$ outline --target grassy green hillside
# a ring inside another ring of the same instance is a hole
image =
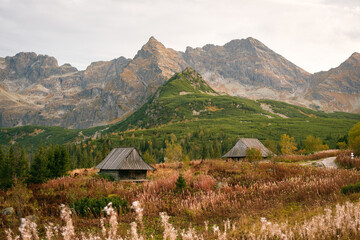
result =
[[[157,93],[140,109],[124,121],[109,128],[108,133],[123,133],[123,137],[129,135],[125,132],[132,128],[131,135],[134,140],[146,139],[155,136],[162,142],[168,134],[173,133],[179,138],[183,139],[190,135],[202,132],[208,136],[210,141],[214,139],[221,139],[224,134],[228,137],[234,138],[243,137],[255,137],[261,140],[270,139],[278,141],[282,133],[293,135],[298,142],[304,139],[308,135],[313,135],[321,138],[328,144],[335,148],[338,138],[346,134],[353,125],[360,120],[360,114],[340,113],[326,113],[272,100],[262,100],[256,101],[225,95],[220,95],[213,91],[204,81],[198,73],[191,69],[187,69],[183,72],[175,75],[159,89]],[[114,141],[119,141],[119,137],[110,137]],[[268,106],[264,111],[262,105]],[[197,136],[198,140],[202,137]]]

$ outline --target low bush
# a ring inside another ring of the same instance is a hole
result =
[[[128,206],[128,202],[117,196],[108,196],[110,197],[97,198],[99,199],[93,198],[84,198],[76,200],[71,204],[70,203],[70,207],[74,209],[77,214],[82,216],[85,217],[93,216],[97,217],[101,215],[102,210],[107,204],[111,202],[113,207],[120,213],[123,213],[128,212],[129,208]]]
[[[342,193],[345,194],[357,193],[360,192],[360,183],[355,183],[357,184],[351,184],[344,186],[341,190]]]
[[[104,179],[110,181],[115,181],[115,180],[114,176],[108,174],[102,173],[98,173],[96,176],[96,178]]]

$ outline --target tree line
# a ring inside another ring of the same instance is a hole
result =
[[[124,134],[114,137],[107,137],[95,140],[88,140],[78,144],[54,145],[46,146],[42,145],[37,149],[35,153],[29,154],[22,148],[17,145],[13,145],[4,150],[0,145],[0,188],[9,188],[14,183],[14,179],[22,180],[28,183],[41,183],[49,179],[64,176],[66,172],[73,169],[94,167],[104,159],[112,148],[122,146],[131,146],[136,148],[140,153],[145,161],[151,164],[162,162],[186,162],[196,159],[214,159],[219,158],[225,154],[237,141],[238,137],[234,136],[230,136],[222,132],[215,134],[201,128],[193,132],[189,132],[181,136],[177,136],[173,133],[161,135],[162,133],[151,136],[141,136],[135,137],[134,133],[126,135]],[[312,136],[307,136],[305,140],[296,143],[295,138],[284,133],[278,141],[266,139],[261,142],[276,155],[284,154],[283,155],[298,153],[303,154],[330,148],[320,138]],[[346,136],[338,140],[338,148],[346,148],[348,144]],[[360,142],[357,138],[356,142]]]

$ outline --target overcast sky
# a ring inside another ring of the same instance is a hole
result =
[[[137,51],[153,36],[167,47],[185,52],[186,46],[201,47],[208,43],[222,45],[234,39],[254,37],[295,64],[311,73],[336,67],[354,52],[360,52],[360,0],[206,0],[57,0],[0,0],[0,57],[12,56],[21,51],[28,51],[55,56],[60,64],[69,63],[81,70],[86,68],[92,61],[109,60],[122,56],[132,59]]]

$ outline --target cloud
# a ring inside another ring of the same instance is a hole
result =
[[[120,56],[133,57],[150,36],[154,36],[166,46],[179,50],[184,51],[186,46],[199,47],[209,43],[222,45],[231,40],[252,36],[304,69],[311,72],[328,69],[337,66],[355,51],[360,51],[359,41],[360,29],[359,25],[360,17],[357,1],[347,0],[306,0],[302,1],[288,0],[256,0],[252,1],[238,0],[215,0],[176,0],[172,1],[162,0],[147,1],[143,0],[43,0],[0,0],[0,29],[2,36],[0,43],[0,56],[13,55],[21,51],[33,51],[54,56],[62,63],[68,62],[83,70],[92,61],[109,60]]]

